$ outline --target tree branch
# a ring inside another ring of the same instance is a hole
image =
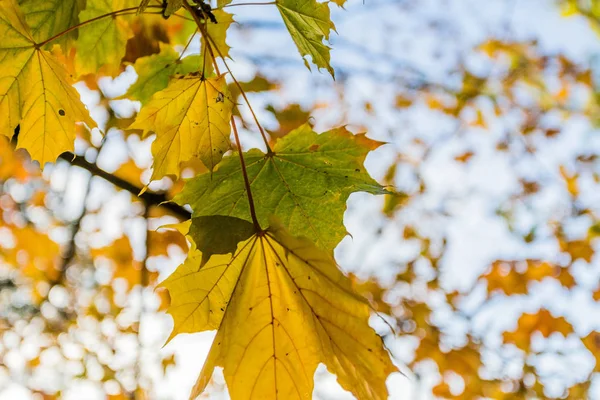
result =
[[[142,188],[136,186],[125,180],[103,170],[98,167],[95,163],[91,163],[87,161],[83,157],[75,155],[72,153],[64,153],[59,157],[73,165],[86,170],[93,175],[101,178],[111,183],[119,188],[127,191],[141,200],[147,205],[154,206],[159,206],[169,211],[175,216],[184,220],[191,218],[191,213],[184,208],[174,203],[171,203],[164,193],[158,193],[147,191],[140,195]]]

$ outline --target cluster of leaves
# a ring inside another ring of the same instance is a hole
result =
[[[150,261],[168,250],[159,243],[176,244],[185,251],[191,242],[187,259],[163,284],[171,299],[167,310],[174,320],[173,334],[218,330],[212,349],[191,396],[200,395],[210,381],[215,366],[222,366],[231,398],[310,398],[313,391],[313,376],[319,363],[324,363],[342,386],[360,398],[386,398],[386,378],[396,369],[376,332],[369,326],[370,306],[355,290],[333,260],[333,249],[346,234],[342,221],[346,200],[356,190],[380,195],[388,192],[369,176],[362,165],[367,153],[382,144],[339,128],[317,135],[307,123],[270,141],[247,100],[244,88],[233,75],[220,73],[220,67],[229,70],[226,33],[234,18],[224,10],[230,2],[220,2],[215,10],[207,3],[170,0],[161,5],[132,1],[81,0],[48,2],[4,0],[0,1],[0,83],[0,111],[4,116],[0,132],[43,166],[73,152],[76,138],[92,143],[94,135],[119,127],[144,138],[153,134],[151,182],[168,176],[175,180],[194,163],[196,171],[174,198],[179,215],[186,216],[185,204],[192,206],[191,220],[164,234],[146,230],[146,256],[138,261],[126,234],[107,246],[89,249],[89,260],[75,260],[76,237],[90,211],[86,209],[74,222],[69,248],[59,264],[59,245],[27,221],[11,221],[11,206],[4,207],[3,230],[14,241],[2,257],[7,264],[20,267],[21,277],[31,281],[33,303],[43,315],[46,302],[65,315],[60,320],[70,325],[73,315],[88,315],[104,325],[111,321],[112,333],[101,342],[114,343],[114,329],[135,334],[139,328],[124,324],[123,306],[110,281],[98,282],[83,292],[79,289],[67,296],[56,288],[70,279],[82,283],[91,265],[113,264],[112,279],[126,281],[125,294],[137,286],[154,286],[158,275],[147,267]],[[334,26],[329,17],[329,5],[314,1],[280,0],[274,2],[302,56],[334,74],[325,40]],[[99,76],[117,76],[127,64],[133,65],[139,77],[122,98],[140,101],[142,110],[128,122],[114,114],[103,126],[95,121],[72,84],[80,80],[93,88]],[[234,93],[245,99],[267,151],[242,151],[234,115],[240,115]],[[86,354],[106,369],[103,379],[121,387],[117,392],[139,391],[141,387],[131,387],[111,369],[115,361],[100,354]],[[146,187],[139,189],[145,204],[143,216],[149,226],[151,206],[160,203]],[[120,174],[141,176],[131,164],[112,174],[112,183],[127,184]],[[200,32],[200,55],[187,56],[185,50],[197,36]],[[8,140],[2,142],[9,157],[14,157]],[[62,347],[60,334],[48,345]],[[18,171],[8,170],[6,177],[20,177]],[[184,51],[174,50],[183,36]],[[129,372],[141,377],[136,363]],[[17,312],[11,320],[15,323],[22,315]],[[102,143],[94,151],[100,155]]]
[[[451,289],[445,284],[443,262],[446,256],[447,236],[427,228],[435,224],[443,228],[451,213],[444,202],[437,206],[442,210],[420,209],[430,199],[426,179],[421,169],[442,142],[467,137],[469,133],[493,132],[498,126],[507,127],[496,138],[495,152],[503,153],[516,162],[529,158],[541,163],[537,158],[538,150],[562,135],[561,128],[577,118],[588,120],[597,127],[598,100],[594,72],[589,65],[577,63],[563,54],[546,54],[536,42],[503,41],[494,39],[478,45],[477,56],[491,63],[491,68],[477,74],[463,64],[455,71],[456,85],[446,85],[427,82],[412,88],[401,87],[392,106],[404,113],[425,105],[439,118],[451,122],[452,129],[449,135],[429,143],[417,138],[398,154],[386,175],[387,182],[398,185],[400,172],[404,180],[412,174],[412,182],[404,184],[405,190],[387,196],[382,212],[402,227],[403,241],[414,243],[411,252],[415,256],[407,261],[391,261],[391,266],[400,270],[391,284],[386,280],[357,281],[358,286],[380,312],[390,315],[398,331],[418,341],[413,355],[404,359],[420,378],[428,378],[432,365],[440,378],[430,389],[435,397],[452,399],[465,398],[523,399],[536,398],[590,398],[592,382],[597,378],[599,350],[596,331],[581,334],[569,319],[545,308],[523,310],[512,327],[502,331],[493,320],[495,315],[506,314],[512,301],[528,304],[539,285],[556,283],[570,295],[584,289],[588,298],[599,301],[597,283],[588,284],[576,277],[581,268],[597,268],[598,218],[597,203],[585,196],[599,191],[600,178],[594,149],[586,149],[567,165],[559,165],[551,185],[546,177],[522,176],[514,193],[500,203],[496,212],[519,242],[528,245],[550,242],[557,251],[546,251],[548,258],[495,260],[467,289]],[[559,391],[555,385],[562,379],[544,369],[544,360],[557,356],[565,364],[570,363],[569,356],[576,353],[583,359],[588,351],[594,356],[597,366],[575,378],[565,378]],[[547,196],[551,186],[559,188],[568,200],[567,210],[538,208],[539,200]],[[466,169],[478,158],[477,148],[464,146],[454,157],[454,162]],[[563,351],[550,340],[559,338],[572,349]],[[574,235],[572,225],[575,220],[585,226]],[[520,364],[517,375],[508,372],[515,361]],[[533,215],[531,223],[523,224],[523,213]],[[367,102],[365,112],[376,116],[377,112]],[[428,220],[424,224],[415,214]],[[516,177],[523,173],[514,168]]]

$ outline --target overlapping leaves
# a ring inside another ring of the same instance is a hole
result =
[[[85,0],[49,0],[41,2],[38,0],[20,0],[19,5],[31,30],[31,34],[36,41],[40,42],[62,32],[75,25],[79,22],[79,12],[85,8]],[[53,44],[60,44],[63,48],[63,50],[67,50],[67,44],[77,37],[78,31],[75,30],[57,39]]]
[[[224,75],[207,78],[196,72],[178,78],[172,81],[166,89],[155,94],[147,105],[141,111],[131,128],[143,130],[147,134],[155,131],[157,135],[152,147],[154,158],[152,179],[157,179],[170,174],[179,176],[179,162],[189,160],[196,155],[211,171],[220,161],[225,153],[231,146],[229,135],[230,131],[229,121],[231,117],[233,104],[229,96]]]
[[[132,57],[127,50],[134,33],[128,14],[135,14],[138,0],[58,1],[37,2],[21,0],[0,0],[0,115],[0,133],[10,139],[19,125],[18,146],[26,148],[42,165],[74,147],[76,122],[96,126],[72,85],[75,74],[119,74],[124,58],[133,63],[140,78],[129,90],[129,97],[144,104],[130,129],[157,134],[152,146],[154,159],[152,180],[180,173],[180,164],[198,157],[211,172],[189,181],[177,201],[191,204],[194,214],[188,230],[194,245],[186,262],[163,283],[173,297],[170,310],[176,323],[171,338],[180,333],[217,329],[217,337],[192,395],[202,393],[216,366],[223,366],[232,398],[312,398],[314,371],[323,362],[345,388],[361,399],[386,399],[385,379],[395,370],[379,336],[368,325],[370,310],[365,300],[353,291],[350,282],[334,263],[330,252],[346,233],[342,221],[346,201],[352,192],[386,193],[365,171],[363,163],[367,153],[381,144],[340,128],[318,135],[306,124],[278,141],[267,155],[255,149],[245,153],[246,169],[236,153],[221,162],[224,153],[231,149],[230,124],[234,104],[224,75],[215,76],[205,57],[229,57],[226,33],[234,17],[222,10],[196,11],[206,17],[201,44],[204,56],[183,57],[171,47],[144,49]],[[302,56],[311,58],[317,66],[333,72],[329,62],[329,49],[324,43],[334,27],[329,18],[329,5],[310,0],[279,0],[275,3]],[[92,251],[93,257],[115,260],[115,277],[124,278],[133,285],[141,281],[141,265],[134,261],[129,240],[124,237],[107,247]],[[185,3],[175,0],[164,3],[163,15],[170,16]],[[249,175],[255,203],[250,202],[242,176]],[[273,216],[282,221],[282,226],[271,221]],[[268,230],[258,228],[255,219]],[[149,4],[143,0],[139,11]]]
[[[349,279],[342,274],[327,253],[316,248],[309,240],[292,237],[282,227],[274,226],[263,232],[256,233],[240,244],[233,255],[215,255],[203,264],[201,252],[193,250],[186,262],[162,284],[169,290],[172,300],[168,312],[173,316],[175,324],[171,337],[179,333],[218,330],[206,363],[191,394],[193,399],[204,390],[216,366],[223,367],[228,389],[233,399],[312,399],[314,373],[319,363],[324,363],[332,373],[336,374],[340,384],[360,399],[387,399],[385,383],[387,376],[396,370],[376,333],[368,326],[369,308],[364,299],[353,292]]]
[[[344,128],[339,128],[318,135],[307,125],[303,125],[276,143],[272,153],[266,154],[256,149],[244,153],[246,169],[250,182],[258,219],[261,225],[266,226],[271,215],[276,215],[290,233],[312,239],[320,248],[333,249],[346,234],[343,224],[343,217],[346,201],[352,192],[363,191],[375,194],[385,193],[384,189],[368,175],[362,164],[368,152],[378,147],[381,143],[369,139],[362,135],[353,135]],[[216,215],[230,216],[252,221],[243,181],[240,177],[242,168],[238,155],[234,154],[224,159],[216,171],[198,176],[187,182],[183,190],[175,199],[179,204],[191,204],[194,217]]]
[[[148,103],[154,94],[166,88],[171,78],[176,75],[183,75],[197,71],[202,67],[203,61],[201,55],[194,55],[183,58],[171,46],[164,46],[160,53],[140,58],[135,62],[134,67],[138,75],[136,82],[128,89],[128,97],[133,99],[138,100],[144,104]]]
[[[127,22],[119,18],[104,18],[81,27],[79,31],[79,37],[76,44],[76,59],[78,70],[81,74],[96,73],[101,66],[107,66],[109,73],[113,74],[119,71],[120,61],[125,54],[127,40],[134,36]],[[130,0],[96,0],[88,1],[85,10],[80,13],[80,19],[85,21],[136,5],[136,1]]]

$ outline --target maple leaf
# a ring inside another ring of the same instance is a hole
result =
[[[220,55],[227,58],[229,55],[230,46],[226,42],[226,33],[231,24],[234,22],[233,15],[222,10],[214,10],[212,12],[217,22],[218,23],[207,23],[206,28],[207,33],[212,40],[210,40],[210,45],[216,47],[218,51],[215,52],[215,56]],[[206,46],[205,38],[202,38],[203,47]]]
[[[294,235],[306,237],[314,241],[320,248],[333,249],[346,233],[343,222],[346,201],[352,192],[363,191],[375,194],[385,194],[385,190],[367,174],[362,164],[368,152],[383,144],[367,138],[363,134],[353,135],[343,127],[317,135],[307,123],[276,142],[272,154],[267,155],[255,148],[244,155],[259,223],[267,226],[270,215],[275,215],[281,220],[284,227]],[[251,221],[250,212],[241,175],[239,156],[235,154],[225,158],[214,172],[200,175],[186,182],[184,189],[173,199],[180,204],[190,204],[194,217],[216,215],[231,216]]]
[[[304,60],[305,65],[310,69],[310,66],[305,57],[310,56],[314,64],[319,68],[326,68],[334,77],[334,71],[330,64],[330,48],[323,43],[323,40],[329,40],[330,30],[335,30],[335,27],[330,18],[330,11],[327,3],[320,3],[315,0],[276,0],[275,3],[291,36]]]
[[[558,332],[565,336],[573,332],[573,328],[569,322],[563,317],[554,317],[547,309],[540,309],[536,314],[523,313],[519,319],[516,330],[512,332],[504,332],[503,337],[505,343],[513,343],[519,348],[528,353],[531,345],[531,337],[534,332],[540,332],[546,339],[553,333]]]
[[[133,32],[126,21],[118,17],[113,18],[104,18],[83,26],[79,30],[79,36],[75,46],[77,51],[76,56],[77,71],[81,74],[95,73],[105,64],[109,74],[113,75],[119,72],[120,61],[125,54],[127,41],[133,36]],[[86,8],[80,14],[80,20],[85,21],[118,10],[133,6],[130,0],[95,0],[87,3]]]
[[[590,241],[589,237],[579,240],[574,240],[568,241],[561,237],[558,237],[560,248],[562,252],[568,253],[571,257],[572,262],[582,259],[590,264],[595,253]]]
[[[582,338],[582,342],[589,351],[591,352],[595,359],[595,365],[594,372],[600,372],[600,332],[592,331],[586,337]]]
[[[40,42],[62,32],[79,23],[79,12],[85,8],[85,0],[48,0],[41,2],[38,0],[20,0],[19,5],[31,30],[32,37],[37,41]],[[77,38],[77,30],[64,34],[53,43],[62,45],[63,51],[67,49],[67,45],[73,40]]]
[[[161,46],[161,53],[139,58],[136,61],[134,65],[138,78],[133,85],[129,88],[127,96],[132,99],[138,100],[144,105],[151,99],[152,95],[164,89],[168,86],[170,80],[174,75],[179,74],[184,75],[201,69],[203,61],[201,55],[194,55],[183,58],[170,46]]]
[[[0,133],[11,138],[16,127],[20,125],[17,147],[26,149],[34,160],[39,161],[42,168],[46,162],[53,161],[63,152],[73,150],[75,135],[75,122],[84,122],[91,128],[97,126],[90,117],[86,107],[81,103],[78,92],[70,85],[70,78],[65,68],[52,53],[38,48],[24,17],[15,0],[1,0],[0,5],[0,35],[3,39],[0,45],[0,125]]]
[[[535,281],[540,282],[549,277],[557,279],[565,288],[571,288],[575,285],[575,281],[568,268],[564,268],[550,263],[531,259],[522,262],[497,260],[492,265],[489,271],[479,279],[487,281],[487,287],[488,297],[496,292],[500,292],[506,295],[527,294],[529,282]],[[520,272],[519,268],[524,268]]]
[[[225,254],[232,253],[236,250],[238,243],[247,239],[254,233],[254,226],[249,222],[238,218],[222,216],[209,216],[192,218],[187,234],[193,241],[196,247],[202,252],[204,262],[214,254]]]
[[[310,117],[310,112],[303,109],[301,105],[297,104],[291,104],[280,110],[275,109],[272,105],[267,106],[266,110],[272,113],[279,124],[279,129],[275,130],[268,130],[268,131],[272,138],[279,138],[284,136],[290,132],[304,124]]]
[[[147,134],[155,131],[156,137],[152,145],[152,151],[154,158],[152,179],[159,179],[168,174],[179,176],[179,162],[190,160],[197,155],[207,168],[212,170],[223,157],[223,153],[231,148],[229,123],[232,113],[233,103],[230,99],[224,75],[206,78],[197,73],[192,73],[173,80],[166,89],[155,94],[147,105],[143,108],[130,128],[143,130]]]
[[[350,280],[341,273],[330,256],[317,248],[308,240],[291,236],[278,225],[255,235],[240,243],[234,255],[214,255],[203,265],[200,252],[196,251],[168,278],[161,285],[169,290],[172,301],[168,311],[174,318],[174,327],[169,340],[179,333],[218,330],[206,362],[191,395],[193,399],[202,392],[208,383],[216,366],[222,366],[230,394],[233,400],[255,398],[310,399],[313,391],[313,375],[319,363],[324,363],[332,373],[336,374],[341,385],[360,399],[387,399],[385,381],[388,375],[396,370],[383,346],[381,339],[368,324],[369,308],[365,300],[353,291]]]

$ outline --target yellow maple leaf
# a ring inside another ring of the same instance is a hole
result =
[[[174,318],[174,329],[169,339],[182,332],[196,332],[214,329],[218,331],[207,360],[192,392],[191,399],[202,393],[209,381],[216,366],[222,366],[230,395],[234,399],[310,399],[313,391],[313,376],[319,363],[323,363],[336,375],[341,386],[360,399],[387,399],[385,381],[388,375],[396,370],[383,346],[382,339],[368,326],[369,308],[365,300],[353,292],[350,280],[340,272],[331,257],[307,240],[293,237],[278,226],[256,234],[239,244],[234,255],[214,255],[203,265],[199,264],[202,257],[199,251],[193,251],[187,261],[161,284],[169,290],[172,300],[168,311]]]
[[[234,22],[233,15],[230,14],[222,10],[216,10],[212,12],[218,23],[207,23],[206,28],[206,33],[210,36],[209,43],[211,47],[216,47],[215,56],[229,57],[230,46],[226,42],[226,34],[229,27]],[[202,41],[202,47],[206,46],[205,38],[203,36]]]
[[[90,127],[96,127],[85,106],[81,103],[79,95],[71,85],[69,73],[52,53],[41,49],[34,39],[16,0],[0,0],[0,68],[0,134],[11,138],[16,127],[20,124],[20,130],[17,147],[27,149],[33,159],[39,161],[42,168],[45,163],[54,161],[63,152],[73,150],[75,137],[75,123],[84,122]]]
[[[592,331],[585,337],[581,339],[586,348],[591,352],[594,357],[596,362],[594,370],[596,372],[600,372],[600,332]]]
[[[521,261],[508,261],[498,260],[493,263],[489,271],[479,279],[487,281],[487,285],[488,297],[497,292],[507,295],[515,295],[528,293],[528,286],[530,282],[540,282],[547,278],[554,278],[560,282],[563,287],[571,288],[575,285],[575,281],[568,268],[564,268],[544,261],[529,259]]]
[[[133,37],[133,32],[128,21],[120,17],[100,19],[92,23],[82,26],[79,30],[79,36],[75,45],[77,50],[76,57],[77,70],[81,75],[95,73],[101,69],[109,75],[119,75],[121,59],[125,56],[127,41]],[[137,5],[135,0],[98,0],[87,3],[85,8],[78,16],[85,21],[119,10]]]
[[[571,257],[572,262],[576,261],[581,259],[589,263],[592,262],[595,252],[589,237],[584,239],[574,240],[569,241],[559,236],[559,243],[561,251],[568,253]]]
[[[540,332],[547,339],[551,334],[556,332],[561,333],[564,337],[573,332],[573,326],[563,317],[554,317],[547,309],[540,309],[537,313],[533,314],[526,313],[522,314],[518,321],[518,325],[515,331],[511,332],[505,332],[503,336],[505,343],[513,343],[519,348],[525,351],[529,351],[531,344],[531,337],[534,332]]]
[[[153,131],[157,135],[152,145],[154,159],[152,180],[159,179],[166,175],[179,176],[179,164],[197,156],[211,171],[222,158],[224,152],[231,148],[229,123],[232,113],[233,103],[230,98],[224,75],[206,78],[197,73],[192,73],[172,80],[167,88],[155,94],[147,105],[142,108],[131,128],[143,130],[146,135]]]

